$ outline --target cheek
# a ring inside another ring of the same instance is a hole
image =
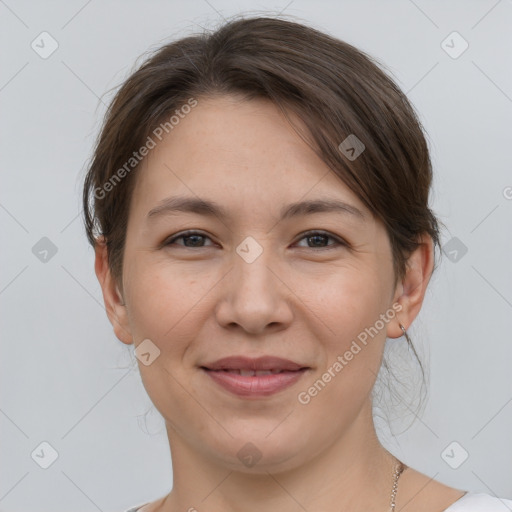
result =
[[[141,260],[127,266],[127,275],[134,276],[130,281],[128,301],[130,305],[129,320],[136,345],[149,338],[158,348],[160,352],[158,356],[151,364],[146,366],[139,360],[138,365],[144,387],[157,409],[173,424],[165,411],[173,411],[173,418],[186,416],[191,397],[181,384],[187,382],[190,369],[186,364],[186,355],[193,345],[193,340],[197,338],[197,328],[204,320],[201,312],[206,302],[205,295],[211,287],[188,272],[178,271],[145,262]]]
[[[387,295],[387,288],[382,283],[382,278],[373,266],[367,265],[357,268],[335,268],[326,279],[316,280],[306,283],[302,282],[303,289],[300,293],[309,309],[318,316],[329,329],[335,344],[344,345],[366,328],[374,324],[381,314],[387,307],[386,299]]]
[[[387,286],[375,265],[365,265],[364,267],[339,270],[335,275],[310,291],[308,305],[316,304],[315,314],[328,329],[323,330],[326,336],[320,336],[318,340],[322,346],[321,364],[313,379],[307,384],[315,389],[309,388],[319,409],[341,403],[357,408],[365,400],[373,385],[380,366],[386,333],[386,329],[382,327],[380,317],[389,307],[387,300],[388,293]]]
[[[355,418],[368,397],[374,385],[380,367],[385,339],[385,329],[374,331],[374,327],[386,307],[382,298],[371,286],[370,282],[358,279],[341,281],[337,287],[317,293],[318,304],[324,305],[319,311],[319,316],[323,324],[329,326],[326,336],[317,338],[322,353],[320,365],[310,379],[306,380],[297,397],[298,401],[310,417],[323,417],[328,410],[331,422],[338,427],[347,423],[351,418]]]
[[[184,364],[184,354],[194,347],[194,341],[197,337],[198,329],[208,321],[208,308],[212,307],[209,298],[215,290],[215,285],[222,276],[218,277],[212,272],[194,272],[184,266],[164,264],[166,262],[145,260],[141,257],[127,266],[127,275],[131,275],[128,298],[130,306],[129,315],[130,327],[137,344],[144,339],[149,338],[159,347],[162,357],[161,362],[165,361],[165,366],[176,371],[181,371],[180,367]]]
[[[194,291],[197,287],[193,275],[181,271],[179,267],[172,268],[150,256],[140,255],[133,258],[126,266],[126,274],[129,278],[129,298],[131,306],[130,316],[134,323],[136,329],[145,328],[150,328],[153,333],[160,336],[173,326],[190,308],[189,302],[193,301]]]

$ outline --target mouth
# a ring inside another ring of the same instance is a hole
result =
[[[283,373],[289,371],[289,370],[276,369],[264,370],[237,369],[233,369],[211,370],[213,369],[203,367],[204,369],[212,371],[221,371],[239,375],[244,376],[253,376],[270,375],[274,375],[279,373]]]
[[[255,359],[238,356],[225,358],[200,367],[214,382],[225,390],[240,397],[253,398],[269,396],[279,392],[297,383],[306,372],[312,368],[301,365],[290,360],[266,356]]]

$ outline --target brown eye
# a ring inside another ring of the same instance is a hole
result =
[[[329,249],[340,246],[346,246],[347,244],[343,241],[337,237],[326,232],[320,231],[311,231],[304,234],[300,240],[306,239],[310,244],[307,248]],[[329,239],[334,240],[334,244],[329,244],[327,243]]]
[[[182,246],[186,248],[196,248],[207,247],[201,243],[206,239],[211,240],[210,238],[203,234],[199,232],[191,231],[187,231],[167,239],[163,244],[163,246],[167,246],[174,245]],[[181,239],[184,241],[184,244],[176,244],[175,242]],[[186,242],[187,239],[191,242]]]
[[[341,246],[347,246],[348,244],[339,238],[326,232],[320,231],[311,231],[303,234],[301,240],[307,240],[308,246],[304,248],[315,249],[329,249]],[[209,247],[203,243],[207,240],[211,240],[211,238],[197,231],[189,231],[180,233],[169,238],[162,244],[163,247],[168,246],[179,246],[187,248],[198,248]],[[177,240],[183,240],[183,243],[176,243]],[[329,239],[335,242],[333,243],[329,243]]]

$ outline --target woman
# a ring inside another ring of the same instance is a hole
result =
[[[434,266],[435,247],[439,245],[439,225],[427,202],[433,173],[423,130],[407,98],[371,58],[348,44],[300,24],[273,18],[234,19],[210,35],[192,36],[162,47],[125,82],[109,108],[83,188],[87,235],[96,252],[95,270],[102,287],[106,311],[120,341],[134,346],[144,386],[165,421],[173,461],[173,490],[154,502],[130,510],[143,512],[208,511],[386,511],[422,512],[497,511],[512,502],[448,487],[405,465],[380,445],[372,418],[372,390],[381,365],[386,338],[404,337],[413,349],[407,331],[420,310]]]

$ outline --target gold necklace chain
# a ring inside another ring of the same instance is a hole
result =
[[[394,473],[394,480],[392,489],[391,496],[390,508],[391,512],[395,512],[396,503],[395,502],[396,497],[398,488],[398,481],[400,477],[403,472],[407,467],[407,466],[397,459],[396,459],[398,463],[395,468]],[[142,512],[142,508],[147,505],[147,504],[137,510]]]
[[[390,508],[391,512],[395,512],[395,508],[396,506],[395,502],[398,486],[398,481],[400,476],[407,467],[407,466],[397,459],[398,464],[397,465],[394,472],[394,481],[391,493],[391,497]]]

